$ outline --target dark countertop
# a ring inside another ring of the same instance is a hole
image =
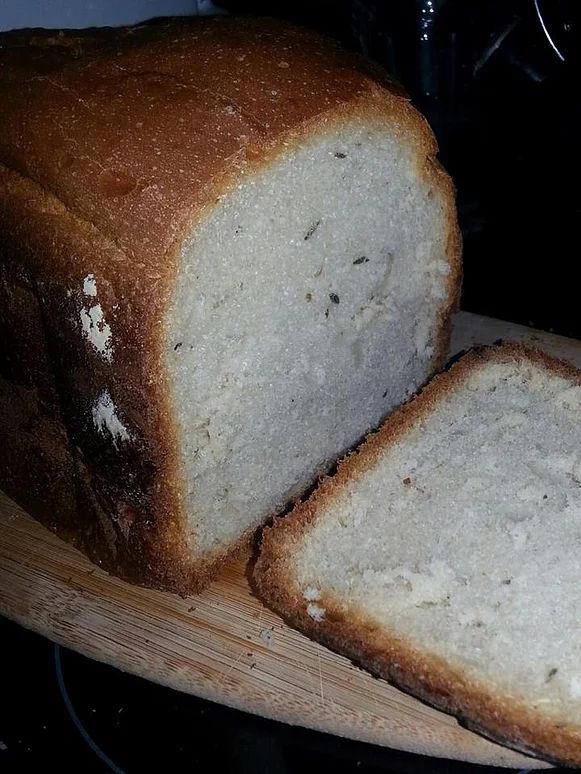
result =
[[[331,770],[336,774],[488,774],[517,771],[423,757],[344,739],[259,718],[160,686],[68,651],[0,616],[0,636],[4,663],[0,707],[0,772],[53,771],[66,772],[131,772],[162,769],[169,772],[199,772],[222,771],[231,774],[289,774],[303,770]]]

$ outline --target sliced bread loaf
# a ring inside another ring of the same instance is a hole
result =
[[[399,410],[320,486],[310,499],[265,531],[254,578],[263,598],[298,628],[415,695],[461,718],[466,725],[520,750],[571,765],[581,766],[581,373],[565,364],[514,345],[473,351],[432,382],[417,398]]]
[[[397,405],[424,383],[445,356],[449,316],[459,288],[459,243],[452,184],[435,160],[436,144],[424,120],[385,75],[310,32],[265,20],[221,18],[164,23],[117,30],[16,32],[0,36],[0,486],[38,518],[113,573],[139,583],[186,593],[203,587],[220,563]]]

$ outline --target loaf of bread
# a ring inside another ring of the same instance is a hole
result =
[[[398,411],[305,502],[266,531],[255,573],[260,594],[296,627],[413,694],[457,716],[471,728],[525,752],[568,765],[581,766],[581,596],[579,592],[581,541],[581,371],[515,345],[472,352],[435,380],[420,395]]]
[[[459,241],[451,182],[435,160],[436,144],[424,120],[385,75],[309,32],[268,21],[224,18],[171,22],[119,30],[13,32],[0,37],[0,486],[37,518],[107,570],[133,582],[184,593],[200,590],[223,560],[247,542],[261,523],[298,496],[342,453],[426,381],[443,360],[450,316],[459,288]]]

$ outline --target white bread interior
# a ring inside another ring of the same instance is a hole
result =
[[[297,497],[337,458],[422,385],[432,373],[439,351],[444,311],[450,306],[449,194],[426,175],[412,135],[402,135],[393,122],[354,118],[320,130],[246,177],[201,220],[184,244],[174,297],[166,320],[165,355],[180,439],[180,452],[192,552],[219,552]]]

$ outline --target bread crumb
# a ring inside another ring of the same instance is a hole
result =
[[[325,617],[325,610],[321,606],[311,603],[307,607],[307,613],[314,621],[318,622],[322,621]]]
[[[304,589],[303,595],[304,599],[310,602],[316,601],[320,600],[321,596],[319,589],[311,586]]]

